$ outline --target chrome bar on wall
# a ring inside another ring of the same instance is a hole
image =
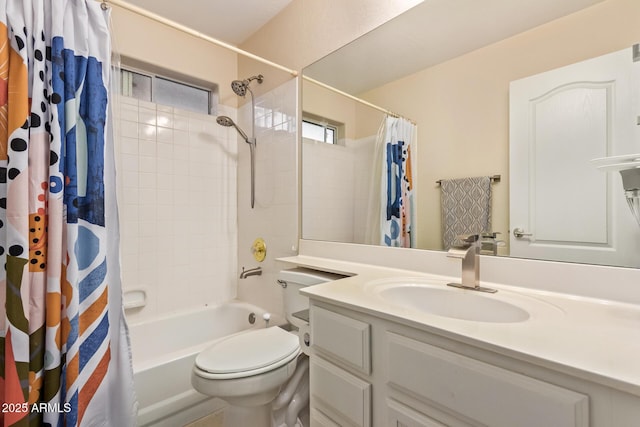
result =
[[[243,50],[232,45],[212,37],[181,24],[163,17],[147,10],[131,4],[125,1],[119,0],[102,0],[102,5],[103,9],[109,4],[132,12],[177,30],[188,34],[211,43],[270,66],[289,73],[294,77],[299,76],[297,71],[283,66],[251,53]]]
[[[404,118],[410,122],[415,125],[416,124],[414,121],[400,115],[384,108],[347,93],[336,88],[314,79],[308,76],[303,75],[302,78],[305,80],[348,98],[362,104],[384,113],[390,116],[395,117],[400,117]]]
[[[492,183],[500,182],[501,178],[501,175],[497,174],[492,176],[491,175],[490,179]],[[441,179],[436,181],[436,184],[440,185],[441,184],[443,180]]]

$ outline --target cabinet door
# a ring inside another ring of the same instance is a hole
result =
[[[412,396],[427,404],[445,408],[453,414],[493,427],[538,427],[542,426],[565,427],[587,427],[589,422],[588,413],[588,396],[581,394],[448,351],[432,345],[388,332],[388,383],[391,388]]]
[[[317,356],[312,356],[310,366],[310,389],[311,409],[316,415],[316,425],[331,425],[325,418],[338,425],[342,426],[367,427],[371,425],[371,385],[364,381],[341,369]]]
[[[370,374],[371,367],[370,348],[370,324],[315,306],[310,308],[310,320],[312,348],[357,370],[366,375]]]

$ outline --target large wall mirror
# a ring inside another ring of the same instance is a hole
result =
[[[416,149],[413,155],[415,182],[415,248],[443,251],[442,180],[484,176],[501,176],[491,184],[491,231],[498,232],[498,255],[639,268],[640,264],[640,222],[628,206],[620,173],[609,166],[619,158],[640,170],[640,134],[640,63],[637,45],[640,40],[640,1],[626,0],[428,0],[304,69],[302,99],[304,136],[302,143],[302,239],[368,244],[369,194],[375,190],[371,173],[375,143],[386,109],[409,119],[417,125]],[[350,94],[382,109],[373,108],[340,93]]]

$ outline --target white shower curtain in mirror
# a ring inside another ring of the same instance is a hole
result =
[[[372,170],[372,183],[369,193],[369,202],[366,243],[394,247],[415,247],[415,194],[412,155],[415,155],[416,126],[406,119],[387,116],[384,120],[379,130],[374,151],[374,160]]]

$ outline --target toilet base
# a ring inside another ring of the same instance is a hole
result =
[[[224,412],[224,427],[239,427],[243,426],[262,427],[271,427],[271,404],[248,407],[229,405]]]

